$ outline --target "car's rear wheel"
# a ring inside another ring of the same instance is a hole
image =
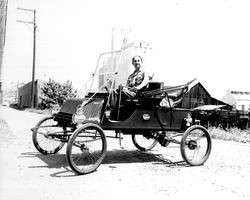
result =
[[[147,151],[151,150],[155,147],[158,142],[158,141],[151,137],[150,138],[150,134],[132,134],[132,139],[133,143],[135,146],[135,147],[141,151]]]
[[[66,128],[58,126],[57,120],[56,122],[52,116],[50,117],[46,117],[39,121],[33,130],[32,139],[35,147],[40,153],[45,154],[54,154],[58,152],[63,147],[65,143],[63,140],[65,140],[66,132]]]

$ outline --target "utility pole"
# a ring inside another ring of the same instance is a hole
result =
[[[24,21],[18,20],[16,21],[19,22],[27,24],[33,24],[33,58],[32,73],[32,77],[31,94],[31,108],[34,108],[35,106],[35,101],[34,103],[35,97],[34,99],[35,95],[35,66],[36,50],[36,27],[37,29],[36,20],[36,10],[34,9],[16,8],[19,10],[21,10],[29,12],[33,12],[33,20],[32,22],[28,21]]]
[[[0,3],[0,105],[2,104],[3,98],[3,88],[2,90],[3,77],[2,73],[3,65],[4,50],[5,44],[6,32],[7,16],[7,12],[8,0],[1,0]]]

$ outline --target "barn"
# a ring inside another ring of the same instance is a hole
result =
[[[202,125],[207,126],[212,125],[216,126],[219,124],[225,127],[236,126],[240,128],[249,128],[249,112],[245,110],[241,110],[236,107],[232,104],[227,103],[223,100],[219,100],[211,96],[209,93],[200,82],[198,82],[192,85],[191,85],[189,90],[184,96],[182,101],[178,107],[183,108],[191,109],[195,111],[196,118],[200,119]],[[249,94],[246,92],[245,96]]]
[[[185,94],[181,103],[179,106],[179,107],[183,108],[192,109],[200,106],[207,105],[224,105],[226,109],[231,109],[232,107],[228,104],[211,96],[209,93],[200,82],[198,82],[190,86],[189,91]]]

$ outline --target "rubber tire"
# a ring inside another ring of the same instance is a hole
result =
[[[49,120],[53,120],[53,116],[49,116],[51,117],[46,117],[39,121],[34,129],[33,128],[32,140],[35,147],[39,152],[45,155],[48,154],[54,154],[61,150],[62,149],[65,143],[66,142],[58,142],[58,144],[54,149],[50,150],[49,151],[41,147],[41,145],[39,145],[39,143],[37,139],[37,134],[40,126],[44,123]],[[64,131],[67,129],[64,127],[62,127],[63,131]],[[66,135],[65,131],[64,134],[65,135]]]
[[[144,147],[140,144],[139,143],[136,139],[136,135],[138,134],[132,134],[132,139],[133,143],[135,146],[135,147],[141,151],[147,151],[151,150],[157,145],[158,141],[156,140],[153,141],[152,144],[151,144],[148,146]],[[145,139],[147,139],[146,137]]]
[[[71,168],[75,173],[80,175],[87,174],[94,172],[100,165],[104,159],[106,155],[107,149],[107,144],[106,137],[102,129],[98,124],[94,123],[85,123],[87,124],[83,124],[82,126],[75,130],[75,131],[72,136],[71,136],[67,145],[66,154],[68,163]],[[74,142],[78,135],[83,129],[96,129],[99,133],[101,137],[102,143],[102,153],[100,157],[93,166],[93,167],[88,170],[79,169],[72,158],[72,149]]]
[[[181,142],[180,148],[182,157],[189,165],[194,166],[198,166],[204,164],[206,162],[210,155],[212,147],[212,143],[210,134],[209,133],[205,127],[198,125],[194,125],[190,127],[185,131],[185,132],[182,137]],[[190,133],[191,132],[196,129],[200,129],[199,130],[203,131],[207,140],[207,143],[208,147],[207,147],[205,155],[197,162],[194,162],[188,158],[188,157],[185,150],[186,142],[187,138]]]

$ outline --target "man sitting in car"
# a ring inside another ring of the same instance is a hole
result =
[[[144,70],[141,69],[142,64],[143,62],[141,56],[140,56],[137,55],[132,58],[132,63],[135,69],[133,73],[129,75],[126,86],[123,91],[126,94],[130,97],[134,97],[136,95],[137,91],[141,89],[147,85],[152,77],[147,76]]]
[[[142,60],[141,56],[137,55],[132,58],[132,65],[134,66],[134,70],[133,73],[128,76],[127,82],[125,86],[119,85],[118,89],[116,94],[111,94],[111,105],[114,105],[114,112],[111,113],[114,113],[112,114],[117,113],[118,108],[126,99],[131,99],[135,97],[138,91],[145,87],[150,81],[152,78],[152,76],[148,76],[145,72],[145,71],[141,69],[143,61]]]

